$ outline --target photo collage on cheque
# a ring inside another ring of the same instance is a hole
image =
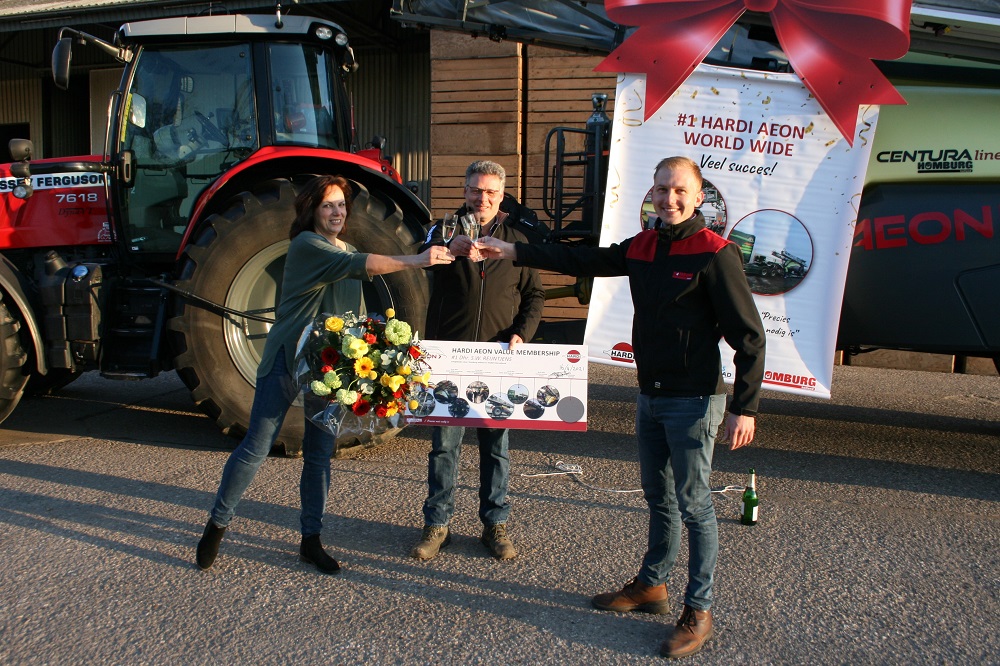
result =
[[[484,417],[498,421],[523,417],[534,420],[542,419],[545,415],[554,413],[558,419],[570,423],[578,421],[584,417],[584,404],[578,397],[565,394],[567,389],[560,390],[558,381],[538,380],[532,388],[525,384],[526,378],[517,379],[503,390],[503,381],[498,377],[491,380],[460,378],[464,388],[451,379],[444,379],[432,385],[417,398],[418,406],[412,413],[417,417],[427,417],[436,412],[443,416],[445,410],[453,418]]]

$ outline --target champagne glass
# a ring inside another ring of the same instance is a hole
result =
[[[445,243],[450,242],[454,236],[458,225],[458,218],[452,213],[446,213],[443,220],[442,227],[442,236]]]
[[[469,214],[462,217],[463,226],[467,236],[475,243],[479,237],[480,227],[479,223],[473,215]]]
[[[481,226],[475,216],[470,214],[465,217],[465,227],[468,236],[472,242],[473,246],[470,258],[475,261],[482,261],[483,259],[478,250],[477,244],[480,234]]]

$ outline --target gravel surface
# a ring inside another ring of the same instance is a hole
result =
[[[635,574],[644,548],[647,514],[638,484],[634,431],[635,377],[631,371],[591,364],[588,433],[512,432],[511,532],[521,555],[508,563],[491,559],[478,541],[478,457],[470,435],[462,457],[453,542],[438,558],[422,564],[406,556],[420,532],[430,431],[412,427],[390,442],[336,458],[323,540],[345,569],[340,576],[325,576],[297,560],[299,459],[269,458],[241,504],[214,568],[201,573],[192,558],[232,441],[192,407],[186,390],[174,374],[138,383],[109,382],[89,373],[56,396],[25,400],[0,430],[0,664],[652,664],[674,615],[612,614],[591,609],[590,596],[622,586]],[[737,523],[738,493],[716,494],[721,547],[716,579],[716,638],[686,664],[1000,664],[1000,379],[837,366],[832,402],[766,392],[754,446],[734,452],[717,448],[713,486],[743,485],[748,467],[757,468],[761,520],[754,528]],[[686,575],[686,542],[668,587],[678,614]],[[582,466],[583,476],[524,476],[551,473],[557,460]]]

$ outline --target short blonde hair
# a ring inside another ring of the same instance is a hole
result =
[[[672,171],[687,168],[696,176],[700,188],[703,186],[703,177],[700,168],[697,163],[689,158],[682,156],[673,156],[662,159],[656,166],[654,170],[654,180],[660,169],[665,168]]]

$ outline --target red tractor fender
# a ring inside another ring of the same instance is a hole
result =
[[[419,202],[414,195],[401,185],[401,179],[397,172],[384,160],[375,160],[363,153],[351,153],[342,151],[288,146],[277,147],[269,146],[260,149],[225,173],[200,195],[192,211],[190,222],[181,242],[176,258],[180,259],[187,245],[198,228],[200,221],[213,211],[206,211],[230,185],[262,167],[279,161],[289,163],[307,163],[317,172],[328,172],[329,168],[322,170],[316,168],[322,165],[333,163],[347,164],[364,171],[374,176],[391,180],[394,187],[405,192]],[[282,170],[277,172],[272,172],[271,176],[289,176],[302,171]],[[227,199],[234,193],[228,192],[222,198]],[[375,157],[374,151],[369,150],[370,157]]]

